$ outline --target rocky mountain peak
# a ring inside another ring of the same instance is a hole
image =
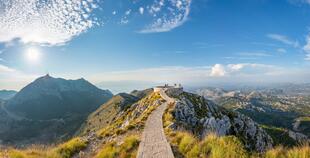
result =
[[[68,80],[61,78],[54,78],[48,74],[38,78],[31,83],[26,86],[19,92],[8,102],[6,106],[9,110],[16,111],[21,114],[26,116],[33,117],[40,119],[51,119],[59,117],[69,112],[75,112],[79,111],[79,113],[83,111],[85,112],[94,110],[103,103],[112,97],[112,93],[108,90],[102,90],[98,88],[89,82],[84,79],[72,80]],[[40,114],[45,110],[51,110],[46,113],[53,113],[53,115],[46,117]]]

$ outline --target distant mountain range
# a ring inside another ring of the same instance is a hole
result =
[[[109,90],[102,90],[96,87],[84,79],[72,80],[67,80],[60,78],[54,78],[48,75],[46,75],[37,79],[25,87],[12,98],[9,100],[2,103],[0,110],[0,128],[0,139],[3,142],[22,142],[31,143],[33,140],[38,141],[47,140],[51,141],[63,137],[68,137],[73,135],[90,113],[94,111],[102,104],[109,100],[113,95]]]
[[[17,92],[18,91],[10,90],[0,90],[0,99],[5,100],[11,99],[13,96],[14,98],[14,96]]]
[[[268,131],[272,131],[273,134],[277,133],[274,138],[276,142],[281,143],[281,141],[287,141],[283,144],[294,144],[294,140],[289,140],[292,138],[298,141],[304,140],[306,136],[310,137],[310,90],[310,84],[286,84],[284,85],[270,88],[225,90],[220,88],[200,88],[192,91],[208,99],[225,108],[239,112],[250,117],[255,121],[263,125]],[[276,139],[279,133],[288,137],[285,139]],[[298,137],[295,136],[297,132]]]

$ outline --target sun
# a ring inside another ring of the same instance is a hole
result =
[[[40,51],[36,48],[30,47],[32,48],[28,48],[26,51],[26,57],[28,61],[34,62],[38,62],[40,59],[41,55]]]

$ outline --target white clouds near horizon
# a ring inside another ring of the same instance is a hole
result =
[[[211,69],[211,71],[210,76],[214,77],[218,77],[225,76],[226,72],[224,66],[220,64],[215,64]]]
[[[149,68],[124,71],[103,72],[91,74],[84,74],[83,77],[96,84],[113,82],[111,83],[126,83],[129,81],[136,83],[145,83],[144,87],[152,83],[180,83],[188,85],[196,85],[201,86],[207,84],[228,83],[226,84],[251,83],[270,83],[293,82],[307,82],[310,76],[310,72],[308,72],[308,67],[300,68],[286,68],[278,66],[254,63],[236,63],[232,64],[215,64],[212,66],[195,66],[191,67],[179,66],[172,66]],[[36,78],[40,77],[40,75],[34,74],[27,74],[3,65],[0,65],[0,89],[12,89],[17,90],[28,84]],[[63,74],[64,75],[58,74],[58,77],[73,78],[79,78],[82,76]]]
[[[15,72],[16,70],[3,65],[0,65],[0,74],[6,73]]]
[[[307,68],[299,69],[290,68],[286,68],[278,66],[254,63],[237,63],[235,64],[216,64],[212,66],[199,66],[195,67],[173,66],[153,68],[139,69],[137,70],[121,71],[100,73],[89,77],[90,80],[95,83],[99,83],[103,81],[144,81],[156,83],[182,83],[190,85],[191,84],[203,84],[209,82],[216,83],[220,82],[231,83],[237,83],[258,82],[262,83],[277,82],[303,82],[307,81],[310,76],[310,73],[307,73]]]
[[[18,90],[28,84],[38,76],[36,75],[34,75],[26,74],[15,69],[7,66],[3,65],[0,64],[0,89],[7,89]]]

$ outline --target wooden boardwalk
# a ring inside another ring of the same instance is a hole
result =
[[[168,142],[164,133],[163,125],[162,121],[162,117],[166,108],[167,108],[168,104],[169,103],[173,101],[174,100],[170,98],[163,92],[165,91],[161,91],[160,93],[162,97],[167,101],[161,105],[155,110],[151,113],[146,122],[146,123],[142,136],[138,151],[137,158],[174,158],[174,156],[171,148],[169,143]]]

